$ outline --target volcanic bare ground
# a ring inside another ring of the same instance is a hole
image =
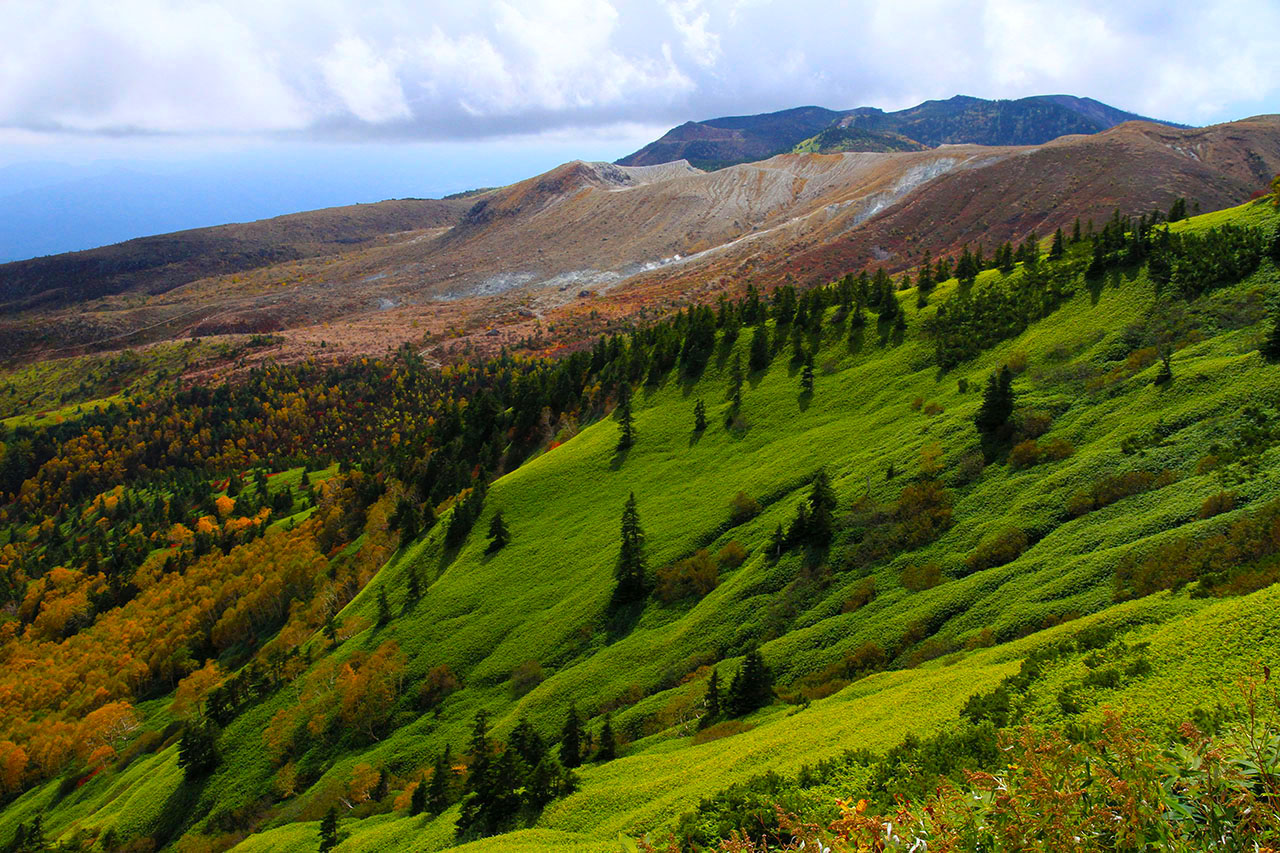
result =
[[[149,278],[103,286],[91,264],[74,287],[50,297],[24,291],[17,263],[0,267],[0,358],[16,361],[125,347],[171,338],[273,332],[281,343],[258,351],[253,359],[342,358],[381,353],[407,343],[439,359],[506,346],[549,352],[689,301],[704,301],[752,282],[766,289],[787,281],[811,284],[872,264],[896,271],[914,266],[924,251],[947,254],[969,241],[985,247],[1070,225],[1076,217],[1102,222],[1117,208],[1126,213],[1166,209],[1181,196],[1209,210],[1244,201],[1280,170],[1280,115],[1263,117],[1191,130],[1133,121],[1104,132],[1025,147],[948,146],[907,153],[791,154],[708,173],[682,162],[643,167],[574,162],[514,185],[447,202],[389,202],[383,211],[365,210],[345,235],[337,212],[323,218],[327,228],[304,239],[273,220],[232,227],[237,231],[205,240],[205,254],[228,256],[219,239],[229,236],[269,261],[255,266],[246,250],[208,274],[209,261],[197,251]],[[127,243],[104,250],[114,275],[131,263]],[[163,238],[149,238],[148,257],[163,249]]]

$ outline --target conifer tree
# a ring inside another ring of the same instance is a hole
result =
[[[741,408],[742,399],[741,394],[744,382],[744,376],[741,366],[741,359],[739,354],[735,353],[730,372],[730,382],[729,395],[732,407],[735,412]]]
[[[410,801],[409,810],[410,816],[416,816],[421,814],[425,811],[428,797],[428,784],[425,782],[421,782],[415,787]]]
[[[391,620],[392,616],[389,602],[385,587],[385,585],[379,587],[377,598],[377,625],[381,627],[386,625]]]
[[[418,566],[415,563],[410,565],[408,575],[406,595],[403,605],[403,612],[407,612],[421,599],[421,583]]]
[[[804,357],[804,364],[801,375],[801,389],[802,393],[812,393],[814,389],[814,362],[812,354],[806,354]]]
[[[770,550],[773,555],[775,560],[780,558],[786,546],[787,538],[780,522],[776,527],[770,539]]]
[[[539,763],[546,752],[546,746],[542,738],[526,717],[522,717],[513,730],[509,739],[509,745],[517,754],[528,768],[533,768]]]
[[[821,470],[815,475],[808,503],[804,535],[814,544],[825,545],[830,541],[834,528],[834,513],[837,503],[835,495],[825,470]]]
[[[338,829],[338,818],[335,806],[331,807],[321,821],[319,833],[319,853],[327,853],[336,847],[338,843],[337,833]]]
[[[1161,367],[1154,380],[1154,384],[1159,387],[1166,387],[1171,384],[1174,378],[1173,372],[1171,366],[1171,352],[1166,349],[1161,356]]]
[[[1052,245],[1048,257],[1050,261],[1056,261],[1063,257],[1065,253],[1065,245],[1064,236],[1060,227],[1055,232]]]
[[[722,712],[718,670],[714,668],[709,678],[704,702],[706,710],[704,714],[699,720],[699,727],[704,728],[714,722]]]
[[[449,775],[452,771],[449,762],[450,751],[447,745],[445,751],[436,759],[430,783],[425,789],[425,799],[424,806],[426,811],[434,815],[441,813],[449,806]]]
[[[614,596],[616,602],[622,604],[641,600],[647,593],[647,584],[643,551],[643,543],[644,535],[640,523],[634,492],[632,492],[625,505],[622,517],[620,550],[616,571],[617,584]]]
[[[749,363],[749,369],[753,372],[761,371],[768,367],[771,357],[770,335],[767,327],[764,323],[760,323],[755,328],[750,346]]]
[[[695,402],[694,413],[694,432],[702,432],[706,430],[707,426],[705,407],[703,400],[700,398]]]
[[[981,406],[975,416],[975,425],[979,433],[985,437],[994,437],[1004,428],[1013,412],[1015,396],[1011,386],[1012,374],[1006,366],[992,373],[988,380]]]
[[[488,536],[490,541],[486,550],[491,553],[499,550],[509,543],[510,539],[510,535],[505,523],[502,512],[503,511],[499,510],[492,517],[488,532]]]
[[[562,730],[559,751],[560,762],[564,767],[572,769],[580,766],[582,759],[582,735],[581,724],[575,705],[571,703],[565,724]]]
[[[731,713],[735,716],[743,716],[771,702],[773,698],[773,677],[758,648],[752,648],[745,656],[742,666],[731,681],[728,693],[728,702]]]
[[[1080,242],[1082,238],[1081,225],[1079,217],[1077,217],[1073,225],[1071,239],[1071,244],[1076,244]]]
[[[1260,350],[1265,359],[1271,362],[1280,361],[1280,307],[1272,311],[1270,328]]]
[[[617,742],[611,720],[611,714],[606,712],[603,719],[595,760],[599,762],[606,762],[614,760],[617,756]]]
[[[190,782],[208,773],[217,765],[219,758],[217,751],[217,732],[212,721],[205,720],[189,724],[184,730],[179,742],[178,755],[178,767],[183,770],[185,780]]]
[[[617,415],[620,428],[620,433],[617,448],[619,452],[627,450],[633,446],[635,438],[635,432],[633,422],[630,387],[628,383],[624,382],[619,386],[619,400],[617,408]]]

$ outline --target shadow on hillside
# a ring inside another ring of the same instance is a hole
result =
[[[864,327],[856,327],[847,339],[848,352],[852,355],[860,354],[864,345]]]
[[[610,462],[610,469],[618,472],[629,456],[631,448],[616,448]]]
[[[813,391],[802,391],[798,398],[798,403],[800,411],[803,412],[807,411],[812,402],[813,396]]]
[[[611,603],[605,613],[605,631],[608,643],[611,644],[628,636],[635,628],[643,614],[646,600],[626,603]]]

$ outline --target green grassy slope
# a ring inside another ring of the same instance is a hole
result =
[[[332,653],[340,660],[394,638],[405,652],[410,686],[439,664],[449,664],[464,684],[434,715],[416,716],[373,747],[343,754],[236,850],[314,850],[318,822],[360,762],[406,774],[427,765],[446,744],[464,750],[475,712],[489,711],[496,737],[505,738],[521,715],[554,740],[571,701],[590,716],[612,703],[617,730],[639,735],[615,762],[582,768],[580,791],[549,806],[535,828],[466,846],[476,850],[618,850],[621,836],[660,831],[704,796],[768,769],[788,772],[855,747],[878,749],[948,726],[968,697],[998,684],[1030,650],[1093,623],[1119,624],[1150,645],[1153,672],[1118,688],[1090,692],[1086,719],[1104,704],[1123,705],[1144,721],[1164,726],[1219,700],[1234,679],[1280,650],[1274,589],[1226,601],[1165,594],[1116,605],[1111,575],[1122,554],[1189,533],[1207,535],[1280,492],[1280,453],[1266,451],[1249,477],[1196,469],[1209,441],[1233,435],[1242,405],[1280,402],[1280,371],[1255,352],[1263,329],[1259,305],[1280,296],[1280,273],[1267,261],[1255,276],[1192,305],[1201,334],[1173,355],[1175,382],[1163,391],[1152,384],[1159,362],[1126,368],[1137,328],[1147,322],[1156,295],[1144,273],[1111,274],[1017,337],[946,374],[933,367],[919,326],[957,285],[949,281],[918,311],[913,290],[903,296],[909,330],[902,345],[881,347],[871,324],[860,348],[833,334],[823,338],[815,393],[803,396],[787,347],[743,389],[744,430],[724,428],[731,349],[721,347],[698,383],[672,377],[635,395],[637,444],[616,454],[617,423],[603,420],[495,482],[471,536],[455,554],[442,547],[443,523],[396,555],[341,615],[375,620],[377,595],[386,590],[398,618],[346,641]],[[118,838],[153,832],[155,804],[190,795],[206,834],[268,793],[276,772],[260,736],[272,714],[298,700],[289,687],[240,715],[221,737],[222,764],[199,792],[182,788],[173,748],[101,777],[58,801],[56,782],[29,793],[0,814],[0,840],[39,809],[52,836],[114,826]],[[919,472],[922,447],[940,447],[956,523],[934,543],[873,565],[878,596],[863,608],[844,613],[861,573],[843,569],[839,547],[831,550],[826,573],[806,571],[796,551],[775,562],[765,553],[771,532],[792,519],[816,469],[827,469],[844,513],[856,497],[887,507]],[[806,707],[777,703],[752,715],[741,735],[695,744],[687,724],[654,729],[663,712],[697,703],[710,662],[727,678],[750,643],[758,641],[781,686],[832,665],[865,642],[895,641],[922,625],[934,651],[909,668],[910,643],[892,671],[868,677]],[[622,506],[635,492],[652,569],[736,539],[749,553],[703,600],[669,604],[652,600],[632,626],[608,616]],[[1021,408],[1053,417],[1046,437],[1067,439],[1076,450],[1069,458],[1020,470],[996,462],[969,483],[958,473],[978,446],[972,420],[987,376],[1003,364],[1026,360],[1014,384]],[[341,850],[435,850],[451,845],[456,806],[434,821],[397,812],[343,822]],[[1171,483],[1073,519],[1063,512],[1070,494],[1108,475],[1131,470],[1175,472]],[[1013,527],[1025,532],[1031,547],[1009,564],[968,574],[964,561],[980,543]],[[1041,719],[1062,722],[1057,692],[1080,679],[1080,660],[1056,667],[1034,694]],[[936,561],[948,578],[933,589],[911,593],[898,580],[902,567]],[[1201,521],[1200,504],[1228,485],[1240,494],[1236,511]],[[496,510],[503,512],[513,540],[497,554],[486,554],[483,533]],[[729,500],[739,489],[760,500],[763,512],[737,527],[729,521]],[[523,697],[512,692],[512,670],[532,659],[546,678]],[[430,583],[420,603],[399,615],[413,565]],[[1213,222],[1251,220],[1273,215],[1256,205],[1203,218]],[[696,399],[706,402],[710,429],[695,437],[692,411]],[[986,628],[1001,645],[964,650]],[[750,329],[735,344],[745,363]]]

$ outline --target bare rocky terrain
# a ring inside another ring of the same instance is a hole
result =
[[[338,359],[410,344],[442,360],[458,352],[516,346],[547,352],[661,309],[756,284],[767,289],[785,281],[813,283],[873,264],[895,272],[913,266],[927,249],[937,257],[974,240],[1024,240],[1033,230],[1044,237],[1078,217],[1102,222],[1117,208],[1126,213],[1165,209],[1180,196],[1208,210],[1244,201],[1280,169],[1280,116],[1265,116],[1196,130],[1132,121],[1098,134],[1070,136],[1035,146],[945,145],[927,150],[889,153],[788,154],[707,173],[682,162],[636,167],[576,161],[508,187],[453,200],[388,202],[240,225],[139,240],[100,250],[0,267],[0,357],[13,360],[113,349],[171,338],[272,332],[283,340],[262,357]],[[38,270],[59,270],[69,284],[55,291],[31,285]],[[162,263],[168,245],[205,247]],[[265,253],[257,265],[244,245]]]

